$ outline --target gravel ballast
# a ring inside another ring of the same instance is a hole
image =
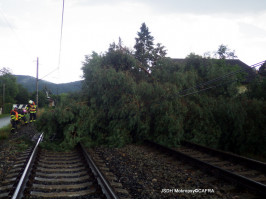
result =
[[[31,141],[34,136],[38,134],[34,126],[35,125],[30,124],[20,128],[17,133],[10,133],[9,137],[7,139],[3,140],[0,141],[0,185],[2,184],[1,183],[9,173],[13,166],[13,164],[16,160],[20,153],[22,153],[28,148],[33,145],[33,141],[32,143]]]
[[[214,177],[211,173],[207,173],[196,167],[163,153],[148,146],[131,144],[121,148],[99,147],[87,150],[92,154],[92,157],[99,157],[113,175],[114,174],[118,183],[122,185],[123,189],[127,190],[129,195],[121,196],[119,197],[124,198],[141,199],[156,198],[160,199],[175,198],[179,198],[184,199],[188,198],[221,199],[231,199],[240,198],[244,199],[249,198],[256,198],[256,197],[230,183]],[[7,175],[18,155],[26,148],[22,148],[25,140],[31,140],[34,136],[38,135],[38,133],[33,125],[28,125],[21,128],[17,134],[11,134],[9,138],[0,142],[0,185]],[[32,144],[27,143],[27,147],[33,145],[34,141]]]
[[[182,198],[214,198],[219,199],[224,198],[228,198],[232,199],[237,198],[254,198],[256,197],[229,183],[214,177],[212,175],[205,172],[182,161],[153,149],[144,145],[128,145],[122,148],[115,148],[99,147],[89,150],[93,157],[95,156],[100,157],[112,173],[116,175],[117,179],[129,193],[132,198]]]

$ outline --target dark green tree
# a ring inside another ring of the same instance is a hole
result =
[[[16,103],[15,100],[15,98],[18,92],[18,86],[16,82],[16,77],[11,74],[10,70],[4,68],[0,70],[0,86],[1,96],[3,97],[3,84],[5,87],[5,103]],[[3,98],[2,97],[1,100],[2,101]]]
[[[248,90],[247,95],[251,98],[262,99],[266,100],[266,78],[261,77],[257,77],[256,79],[251,82],[248,86]]]
[[[38,92],[38,107],[44,107],[48,106],[49,102],[47,98],[46,91],[44,90],[42,90]],[[35,92],[29,97],[31,97],[31,101],[32,99],[36,104],[36,92]]]
[[[266,114],[265,99],[256,96],[263,92],[264,85],[255,96],[247,94],[239,94],[237,88],[240,74],[236,73],[229,77],[217,79],[223,75],[239,70],[239,66],[232,66],[227,64],[225,59],[208,59],[191,53],[182,63],[175,63],[174,59],[166,58],[161,44],[154,48],[152,36],[146,42],[144,35],[151,36],[145,24],[142,24],[142,28],[136,43],[136,50],[135,54],[123,46],[121,39],[118,44],[112,43],[107,52],[100,54],[93,52],[90,56],[86,56],[82,67],[84,82],[80,98],[76,95],[61,97],[61,105],[46,112],[39,120],[39,127],[45,131],[48,138],[52,137],[60,139],[60,147],[73,146],[80,141],[102,145],[107,145],[119,147],[132,142],[140,142],[147,138],[168,145],[177,145],[183,138],[209,146],[244,154],[250,153],[265,157],[265,126]],[[228,58],[227,49],[222,45],[219,54],[220,58]],[[180,92],[186,90],[184,94],[193,93],[183,97]],[[259,78],[259,82],[254,85],[259,84],[263,81]]]
[[[137,33],[138,37],[134,39],[136,40],[136,42],[134,47],[135,49],[135,58],[139,61],[140,61],[142,65],[147,69],[145,70],[151,71],[152,67],[156,66],[157,61],[162,58],[165,57],[166,53],[165,47],[158,43],[155,48],[154,45],[154,38],[145,23],[142,23],[140,30],[141,31]]]
[[[19,104],[28,104],[29,98],[29,93],[27,89],[22,86],[23,85],[18,84],[18,92],[15,98],[16,102]]]
[[[260,74],[260,75],[265,77],[266,75],[266,61],[259,69],[258,73]]]
[[[157,66],[157,62],[161,59],[165,57],[167,53],[166,52],[165,48],[162,44],[158,43],[156,45],[156,49],[155,47],[152,53],[153,59],[152,64],[153,66]]]
[[[150,68],[148,67],[151,66],[152,58],[152,54],[154,47],[153,48],[154,42],[153,44],[154,38],[154,37],[150,35],[149,29],[146,25],[145,23],[142,23],[140,30],[141,31],[137,33],[138,37],[134,39],[136,40],[136,42],[134,47],[136,51],[135,52],[135,58],[141,62],[146,68]]]

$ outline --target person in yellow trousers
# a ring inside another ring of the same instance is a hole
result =
[[[12,125],[11,129],[11,133],[15,133],[15,131],[17,131],[18,116],[18,111],[16,106],[13,110],[12,109],[10,113],[11,117],[11,125]]]
[[[33,101],[31,99],[29,102],[28,112],[30,113],[30,121],[29,122],[31,123],[36,121],[36,117],[37,107]]]
[[[19,121],[23,126],[22,122],[23,120],[24,124],[25,126],[28,122],[25,115],[26,113],[24,112],[27,112],[23,109],[18,109],[18,115]]]

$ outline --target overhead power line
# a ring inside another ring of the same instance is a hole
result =
[[[13,27],[8,20],[8,19],[5,13],[0,6],[0,12],[4,21],[7,25],[16,38],[19,44],[25,51],[22,52],[26,53],[27,51],[28,55],[27,56],[30,54],[31,55],[30,51],[29,50],[19,36]]]
[[[58,64],[57,68],[53,70],[47,74],[43,77],[40,79],[42,79],[50,75],[56,71],[59,70],[60,66],[61,57],[62,43],[63,28],[64,14],[64,0],[63,1],[62,11],[61,24],[60,39],[59,51],[58,60]]]
[[[224,83],[217,85],[213,85],[207,88],[203,88],[201,87],[205,87],[215,83],[216,82],[223,80],[226,78],[239,73],[255,68],[259,66],[260,66],[266,62],[266,61],[261,61],[263,62],[260,62],[250,66],[250,68],[242,69],[232,72],[227,73],[221,76],[203,83],[198,84],[190,88],[184,90],[178,93],[178,95],[182,97],[197,93],[203,91],[216,87],[223,85],[224,85]],[[202,89],[193,92],[189,92],[189,91],[194,89],[198,89],[200,88]],[[235,79],[233,82],[236,81]]]
[[[191,95],[202,92],[206,90],[207,90],[218,87],[231,83],[235,82],[238,80],[236,79],[232,80],[229,80],[231,81],[221,83],[217,85],[202,89],[194,92],[188,93],[184,95],[179,95],[179,97],[183,97]],[[265,79],[266,77],[262,77],[262,79]],[[255,75],[258,76],[258,74]]]
[[[261,64],[265,63],[265,61],[261,61],[263,62],[260,62],[250,66],[250,68],[235,70],[237,71],[227,73],[221,76],[216,78],[200,84],[198,84],[195,86],[184,90],[179,93],[182,93],[189,90],[194,89],[196,89],[203,86],[210,85],[208,84],[213,83],[221,80],[230,76],[246,71],[257,67],[263,65]]]
[[[192,92],[182,95],[179,95],[179,97],[183,97],[191,95],[205,91],[210,89],[222,86],[236,81],[238,80],[236,79],[232,80],[229,80],[231,81],[221,83],[217,85],[212,86],[205,88]]]
[[[64,0],[63,1],[62,13],[61,26],[60,41],[59,53],[58,64],[58,69],[60,66],[61,52],[62,40],[63,26],[64,12]]]
[[[15,31],[11,25],[10,25],[9,21],[8,21],[6,16],[2,9],[1,8],[0,6],[0,12],[5,22],[8,26],[10,29],[14,34],[14,35],[18,36],[17,35]]]

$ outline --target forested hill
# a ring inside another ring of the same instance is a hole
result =
[[[41,90],[46,87],[46,88],[54,94],[58,94],[65,93],[80,91],[81,89],[82,84],[81,81],[77,81],[68,83],[57,84],[42,80],[39,80],[39,90]],[[18,84],[20,84],[24,87],[30,92],[32,92],[36,91],[36,78],[30,76],[20,75],[15,75]]]

